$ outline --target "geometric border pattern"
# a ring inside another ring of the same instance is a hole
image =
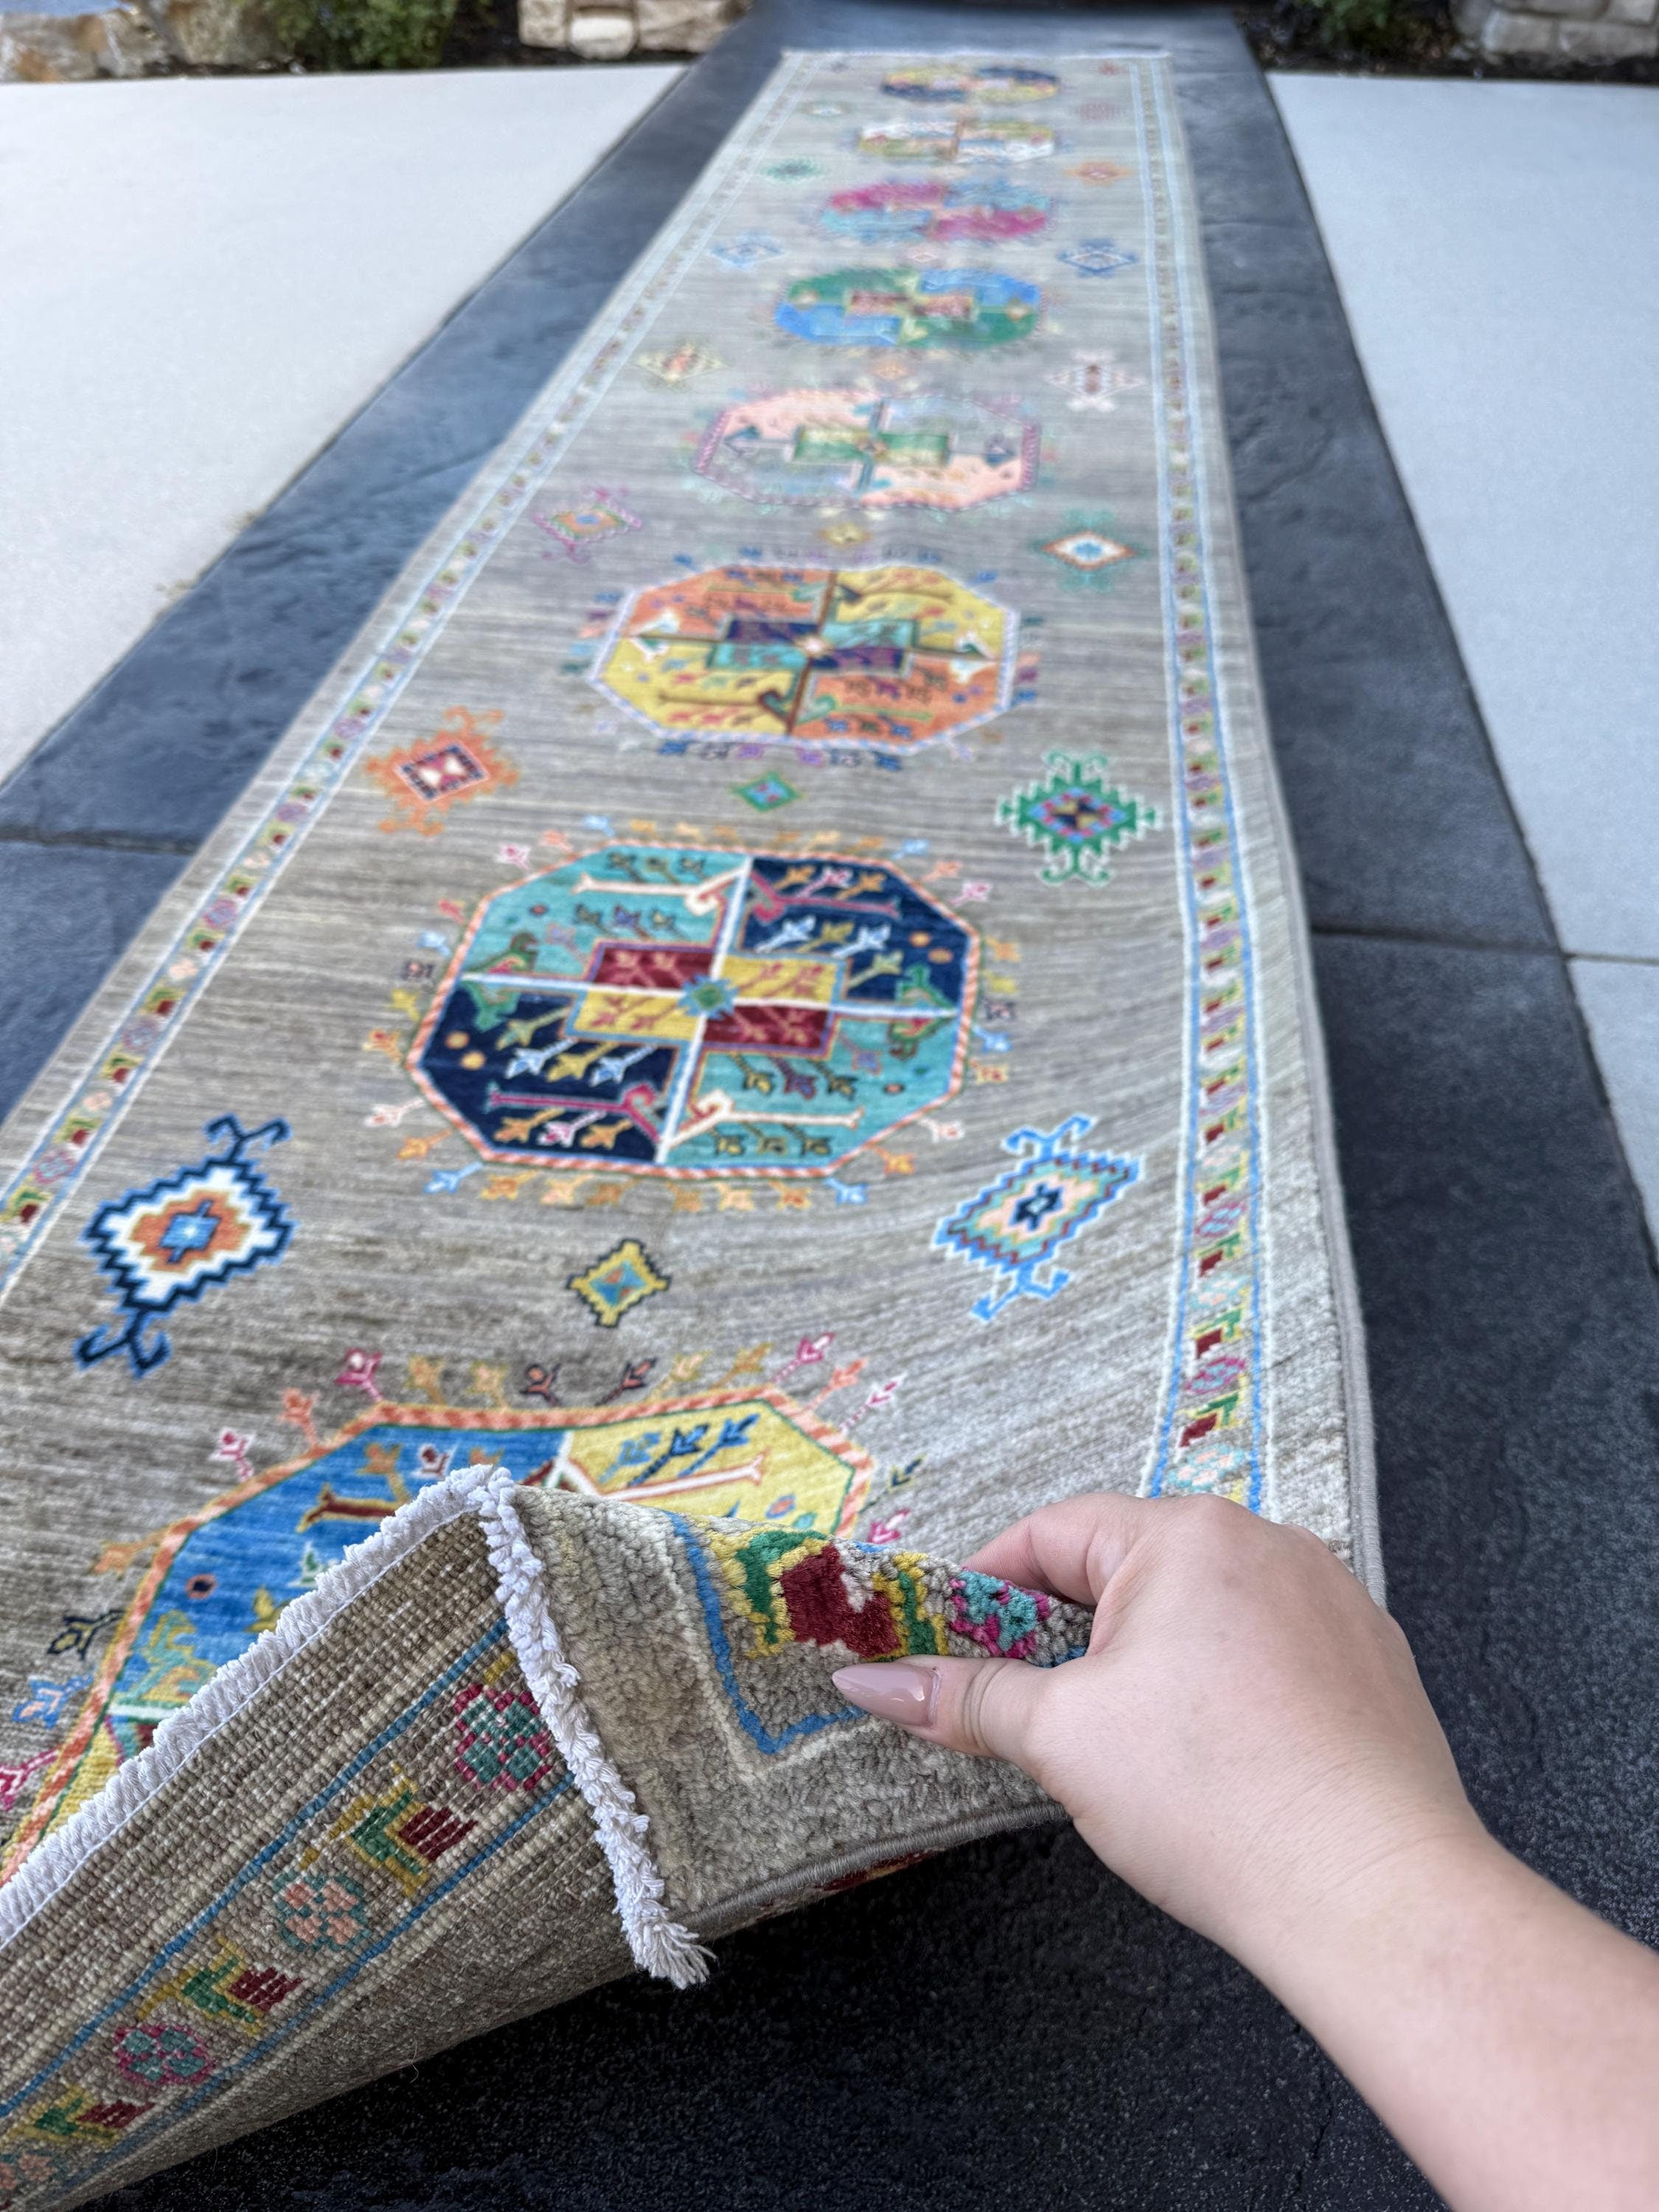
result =
[[[1153,395],[1165,583],[1174,617],[1165,626],[1182,891],[1188,932],[1188,1046],[1179,1217],[1182,1224],[1174,1346],[1161,1420],[1143,1486],[1146,1494],[1219,1491],[1256,1511],[1263,1509],[1262,1379],[1264,1371],[1261,1200],[1262,1103],[1253,929],[1222,694],[1217,680],[1205,526],[1205,430],[1190,409],[1199,366],[1189,358],[1188,283],[1173,252],[1173,219],[1165,165],[1149,157],[1141,72],[1130,71],[1147,196],[1146,265],[1155,312]],[[1161,75],[1152,78],[1164,144],[1176,129]]]

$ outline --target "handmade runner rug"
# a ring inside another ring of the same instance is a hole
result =
[[[987,1650],[1057,1663],[1087,1638],[1086,1616],[951,1565],[1022,1511],[1081,1489],[1214,1493],[1313,1528],[1377,1586],[1364,1389],[1301,922],[1252,662],[1190,184],[1163,60],[817,53],[792,56],[513,438],[428,544],[0,1139],[6,1437],[0,1520],[1,1940],[0,2203],[68,2205],[636,1964],[684,1982],[705,1970],[704,1939],[900,1858],[1053,1811],[1018,1774],[919,1747],[841,1705],[829,1675],[850,1654]]]

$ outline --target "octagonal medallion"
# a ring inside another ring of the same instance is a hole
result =
[[[1006,709],[1012,697],[1019,620],[1012,611],[936,568],[896,564],[853,569],[732,565],[643,588],[623,602],[590,679],[640,720],[665,734],[702,733],[908,750],[974,727]]]
[[[701,475],[749,500],[768,503],[846,504],[876,511],[911,506],[959,512],[1030,486],[1037,467],[1039,434],[1036,426],[969,399],[933,393],[895,397],[855,388],[797,388],[726,408],[710,423],[695,464]]]
[[[276,1623],[285,1607],[422,1489],[470,1464],[501,1464],[521,1484],[658,1506],[699,1517],[725,1516],[827,1536],[847,1532],[862,1508],[874,1469],[871,1457],[844,1435],[774,1386],[762,1385],[642,1405],[500,1411],[379,1402],[297,1458],[252,1476],[140,1547],[154,1553],[62,1748],[35,1816],[59,1820],[149,1741],[156,1726]]]
[[[684,848],[617,846],[511,886],[483,902],[410,1047],[408,1068],[426,1095],[488,1159],[557,1168],[678,1176],[820,1176],[956,1091],[965,1057],[979,956],[974,931],[892,867],[847,860]]]
[[[775,324],[785,334],[816,343],[843,347],[927,348],[976,350],[1030,337],[1036,329],[1042,294],[1038,284],[1008,272],[988,270],[902,266],[840,268],[793,283],[775,310]]]

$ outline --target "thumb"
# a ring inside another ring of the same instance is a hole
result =
[[[989,1656],[981,1659],[945,1657],[853,1665],[836,1671],[833,1678],[844,1697],[861,1710],[896,1723],[923,1740],[967,1753],[999,1757],[1030,1770],[1033,1736],[1040,1703],[1050,1683],[1048,1671],[1018,1660]]]

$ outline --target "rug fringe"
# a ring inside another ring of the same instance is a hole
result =
[[[118,1767],[105,1789],[38,1846],[0,1890],[0,1951],[4,1949],[93,1854],[105,1845],[218,1729],[225,1726],[344,1609],[424,1540],[467,1511],[477,1516],[497,1583],[497,1594],[525,1678],[591,1814],[611,1875],[619,1919],[634,1959],[647,1972],[683,1988],[706,1978],[710,1955],[692,1934],[671,1919],[663,1903],[664,1881],[643,1839],[648,1823],[605,1753],[579,1694],[579,1676],[566,1659],[548,1601],[542,1567],[521,1527],[507,1471],[496,1468],[470,1468],[419,1493],[283,1610],[276,1625],[158,1727],[149,1747]]]
[[[498,1595],[525,1678],[561,1754],[586,1803],[611,1875],[618,1919],[636,1965],[680,1988],[701,1983],[708,1975],[711,1954],[692,1933],[671,1918],[663,1901],[665,1883],[645,1841],[648,1823],[604,1748],[580,1694],[580,1675],[565,1654],[548,1601],[542,1563],[523,1531],[512,1476],[500,1468],[472,1470],[460,1479],[471,1487],[498,1583]]]

